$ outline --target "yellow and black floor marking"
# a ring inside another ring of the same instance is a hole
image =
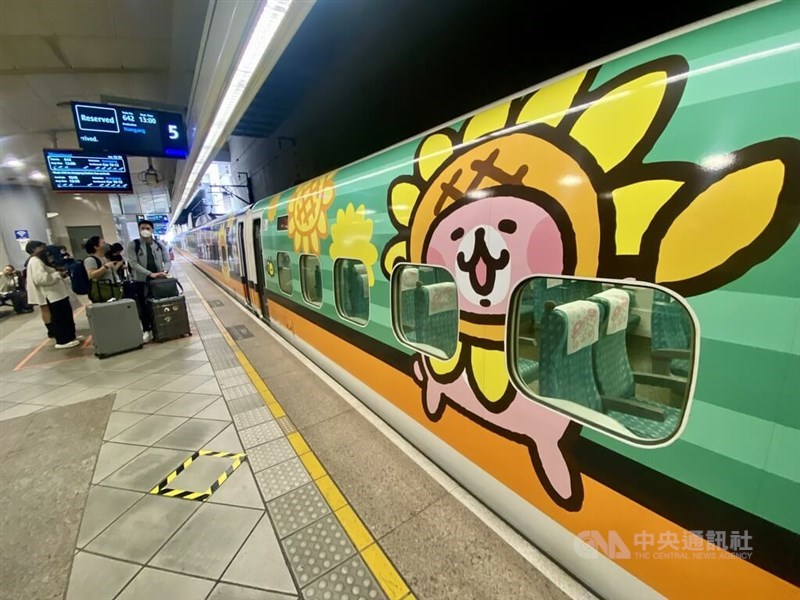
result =
[[[150,494],[201,501],[206,501],[230,476],[246,459],[246,453],[217,452],[209,450],[199,450],[190,456],[161,482],[151,490]],[[182,472],[188,468],[197,458],[203,456],[218,458],[234,458],[232,463],[205,491],[188,491],[170,488],[169,484]]]

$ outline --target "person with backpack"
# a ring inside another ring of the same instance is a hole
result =
[[[39,305],[43,311],[46,306],[50,316],[50,329],[56,341],[55,349],[66,349],[78,346],[83,338],[76,335],[76,331],[73,313],[69,298],[69,293],[65,280],[68,272],[58,270],[44,261],[50,262],[47,252],[46,243],[39,241],[31,241],[26,244],[25,250],[30,256],[26,267],[27,291],[29,302]]]
[[[169,253],[162,243],[153,238],[153,223],[147,220],[143,220],[138,223],[140,237],[131,241],[127,247],[126,252],[129,268],[134,280],[136,289],[136,298],[143,330],[143,343],[149,343],[152,338],[152,320],[147,304],[147,299],[149,295],[149,282],[155,279],[166,278],[170,268],[170,262]]]
[[[100,302],[106,302],[112,298],[119,299],[122,294],[121,286],[116,272],[121,263],[109,260],[106,256],[108,247],[103,239],[98,236],[93,236],[86,241],[85,248],[88,255],[83,264],[90,283],[89,298],[93,303]]]

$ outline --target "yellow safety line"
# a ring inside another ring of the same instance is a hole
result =
[[[383,590],[390,600],[415,600],[414,596],[399,573],[333,481],[329,474],[298,431],[287,436],[290,443],[310,474],[315,484],[339,521],[351,541]],[[198,296],[215,324],[234,353],[245,372],[276,419],[286,414],[282,407],[235,341],[228,333],[207,302],[195,286]]]

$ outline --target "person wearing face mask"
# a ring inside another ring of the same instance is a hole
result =
[[[143,219],[139,224],[139,239],[133,240],[127,246],[126,253],[130,271],[133,277],[136,288],[136,297],[139,308],[139,313],[144,333],[142,342],[147,343],[152,340],[152,324],[147,304],[148,290],[148,282],[154,279],[166,278],[170,268],[170,260],[168,252],[162,244],[153,238],[153,222]]]
[[[50,262],[46,254],[46,244],[40,241],[29,241],[25,249],[30,256],[27,266],[27,292],[29,301],[42,307],[47,307],[50,317],[50,328],[56,341],[55,348],[60,349],[72,348],[78,346],[83,338],[76,336],[76,332],[72,309],[69,299],[69,290],[65,280],[67,275],[66,271],[60,271],[45,262]]]
[[[98,236],[93,236],[87,240],[85,247],[88,256],[84,261],[84,267],[91,282],[89,297],[92,302],[105,302],[113,298],[119,299],[121,295],[121,285],[117,277],[116,270],[122,263],[109,260],[106,256],[109,248],[103,239]]]

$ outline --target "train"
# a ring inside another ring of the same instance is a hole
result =
[[[800,515],[800,230],[800,3],[759,2],[685,28],[558,77],[357,162],[261,200],[245,210],[177,235],[175,244],[188,259],[354,395],[509,524],[597,594],[617,598],[798,598]]]

